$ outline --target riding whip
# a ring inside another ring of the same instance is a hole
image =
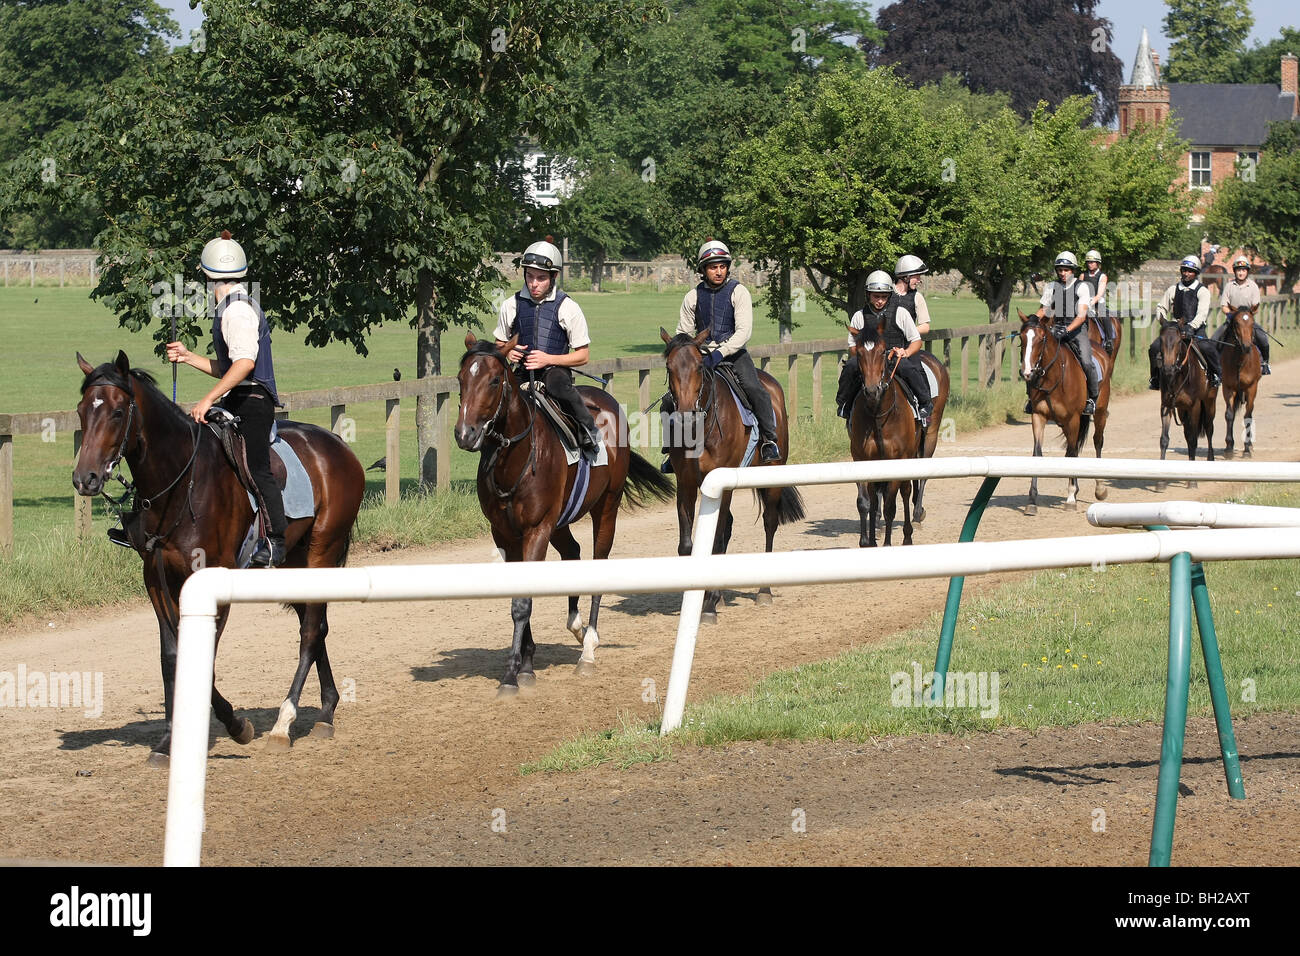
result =
[[[177,400],[177,364],[174,360],[172,363],[173,375],[173,403],[175,404]],[[171,341],[173,342],[177,341],[177,334],[175,310],[173,309],[171,320],[171,332],[172,336]]]

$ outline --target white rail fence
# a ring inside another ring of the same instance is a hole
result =
[[[664,718],[664,727],[680,725],[705,589],[800,585],[961,575],[1090,565],[1165,561],[1184,551],[1198,561],[1258,558],[1300,558],[1300,535],[1279,529],[1161,531],[998,542],[924,545],[907,548],[808,551],[792,562],[789,553],[709,555],[722,491],[738,488],[962,476],[1152,478],[1165,480],[1300,481],[1300,463],[1185,463],[1127,460],[1018,458],[964,458],[808,465],[716,470],[705,481],[692,556],[515,565],[507,583],[501,581],[499,563],[272,571],[207,568],[193,575],[182,590],[164,860],[167,866],[196,866],[201,858],[211,683],[213,678],[216,615],[220,607],[234,603],[425,600],[567,595],[573,593],[645,593],[683,591],[683,604]]]

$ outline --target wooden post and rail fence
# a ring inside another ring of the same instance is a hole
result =
[[[391,504],[399,499],[402,449],[399,438],[402,402],[423,395],[435,402],[436,488],[449,487],[453,396],[459,392],[456,376],[441,376],[422,379],[284,393],[282,417],[309,409],[330,407],[332,428],[338,431],[350,403],[385,402],[386,454],[385,500]],[[1003,361],[1004,337],[1016,327],[1013,322],[929,331],[924,337],[926,350],[934,352],[936,343],[941,343],[941,358],[954,380],[953,393],[965,394],[970,384],[971,351],[975,350],[976,382],[987,387],[1017,374]],[[14,437],[69,430],[74,434],[74,458],[83,440],[77,412],[67,411],[0,414],[0,557],[13,554]],[[799,408],[799,357],[811,356],[811,407],[813,420],[820,420],[824,412],[821,382],[826,356],[838,357],[847,351],[844,337],[760,346],[748,350],[762,369],[770,371],[774,361],[787,372],[786,397],[788,408]],[[612,358],[591,363],[582,370],[611,384],[617,375],[637,375],[637,407],[644,410],[651,404],[651,375],[664,369],[662,356]],[[1300,325],[1300,293],[1264,297],[1257,321],[1267,332]],[[1149,344],[1158,326],[1151,318],[1126,313],[1120,319],[1127,324],[1128,353],[1130,361],[1139,361],[1138,333]],[[79,538],[89,535],[92,499],[73,496],[75,528]],[[642,449],[649,446],[648,430],[640,429]],[[1211,313],[1213,325],[1222,315]]]

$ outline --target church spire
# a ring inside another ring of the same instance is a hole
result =
[[[1138,88],[1154,88],[1159,85],[1155,66],[1152,57],[1147,30],[1144,26],[1134,63],[1129,85]]]

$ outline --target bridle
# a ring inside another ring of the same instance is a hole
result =
[[[704,439],[706,443],[710,427],[721,437],[721,428],[719,417],[714,413],[717,393],[716,378],[717,372],[701,361],[701,386],[695,402],[690,412],[704,415],[706,424]],[[667,387],[672,395],[678,412],[682,411],[673,387],[672,371],[667,368],[667,363],[673,352],[688,345],[694,345],[701,358],[705,356],[705,350],[693,342],[684,341],[669,350],[665,357]]]
[[[1061,386],[1065,379],[1063,350],[1066,346],[1052,334],[1050,328],[1044,328],[1041,323],[1035,322],[1032,327],[1046,338],[1054,339],[1057,347],[1055,355],[1045,366],[1046,348],[1040,349],[1039,358],[1024,377],[1027,384],[1048,397]],[[1048,367],[1055,367],[1061,370],[1054,384],[1049,388],[1034,383],[1046,378]],[[1028,342],[1021,334],[1022,342]],[[1025,347],[1032,348],[1032,344]],[[1086,328],[1082,331],[1086,334]]]
[[[514,436],[507,436],[496,426],[507,406],[508,391],[513,387],[513,376],[506,361],[496,354],[495,358],[503,365],[503,375],[497,407],[484,427],[484,439],[492,441],[493,448],[484,464],[490,489],[499,501],[505,502],[513,498],[526,475],[531,472],[535,473],[536,442],[530,442],[528,458],[513,485],[508,490],[501,490],[494,477],[495,469],[502,453],[524,439],[534,430],[534,414],[532,409],[527,415],[528,423],[522,432]],[[512,514],[509,520],[514,521]]]

